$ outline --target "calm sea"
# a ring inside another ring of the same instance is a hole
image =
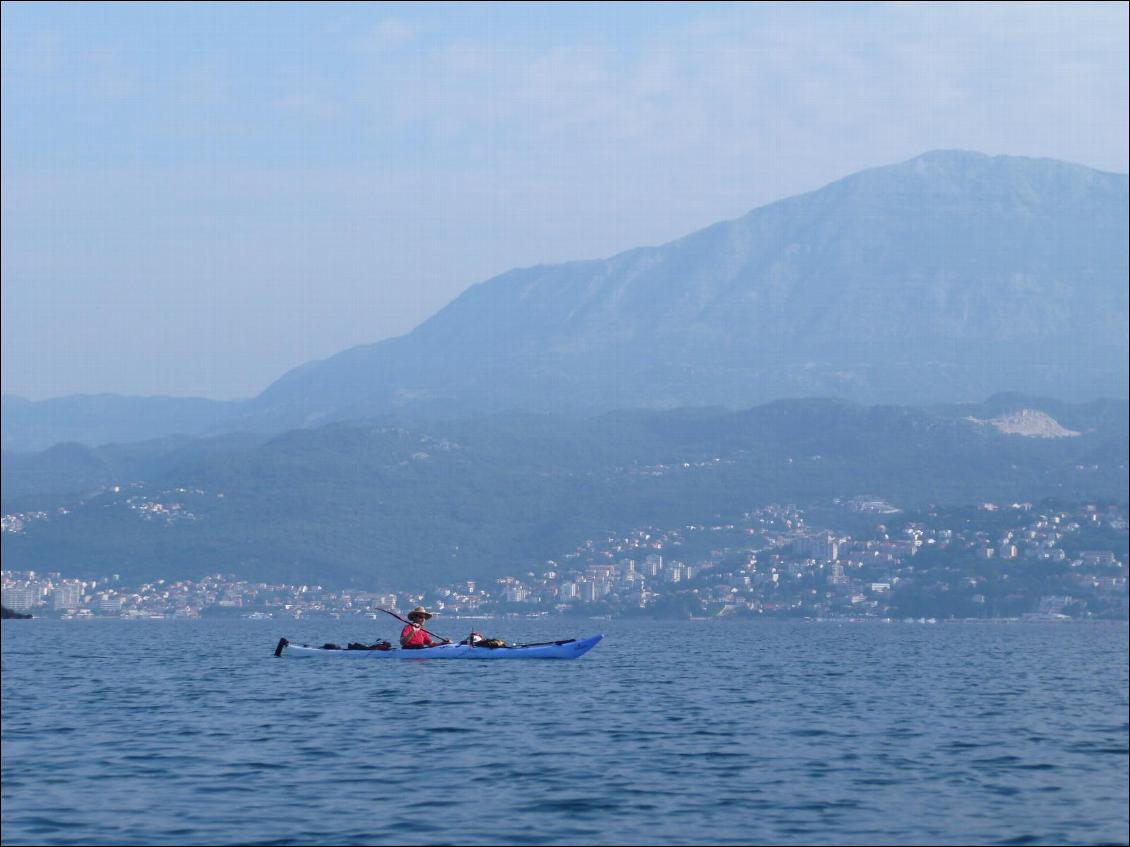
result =
[[[5,844],[679,843],[1128,843],[1128,633],[1127,624],[866,624],[743,622],[633,622],[556,619],[476,622],[474,628],[515,641],[606,633],[606,640],[580,661],[499,663],[277,660],[270,654],[279,635],[316,642],[391,637],[395,630],[382,621],[12,622],[3,623],[2,720],[2,839]],[[462,637],[471,622],[447,622],[446,631]]]

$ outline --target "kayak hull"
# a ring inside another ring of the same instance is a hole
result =
[[[584,639],[576,639],[537,645],[496,648],[470,647],[466,645],[454,644],[419,649],[365,650],[331,649],[286,643],[279,655],[297,658],[420,660],[429,659],[462,660],[477,660],[576,659],[588,652],[602,640],[603,634]]]

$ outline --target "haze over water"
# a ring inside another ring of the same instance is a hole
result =
[[[317,643],[392,635],[383,621],[5,622],[3,626],[3,840],[5,844],[298,843],[1126,843],[1128,839],[1128,632],[1125,622],[1074,624],[863,624],[776,622],[633,622],[562,619],[474,623],[512,641],[606,633],[605,642],[580,661],[559,663],[341,662],[276,660],[270,655],[277,636]],[[471,623],[436,620],[436,630],[459,636]]]

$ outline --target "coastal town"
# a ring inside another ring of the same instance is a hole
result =
[[[234,573],[130,584],[115,573],[83,580],[53,571],[2,571],[3,607],[13,612],[66,618],[179,619],[231,614],[256,619],[319,616],[376,615],[380,609],[409,609],[422,603],[450,618],[565,614],[679,617],[774,616],[820,619],[881,619],[912,620],[1016,618],[1048,620],[1127,617],[1127,509],[1091,503],[1063,509],[1017,502],[906,513],[880,498],[860,498],[833,504],[854,528],[850,531],[813,526],[806,511],[794,505],[769,505],[743,513],[735,521],[665,528],[641,527],[584,541],[577,548],[516,575],[391,591],[246,581]],[[29,516],[5,515],[4,527],[17,526]]]

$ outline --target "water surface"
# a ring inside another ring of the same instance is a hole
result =
[[[647,622],[554,619],[474,623],[512,641],[606,633],[605,642],[575,662],[440,662],[275,660],[270,654],[279,635],[317,643],[394,636],[383,621],[7,621],[3,623],[2,822],[4,844],[604,843],[1128,843],[1128,635],[1126,623],[933,625],[764,622]],[[470,622],[446,622],[449,632],[462,637]]]

